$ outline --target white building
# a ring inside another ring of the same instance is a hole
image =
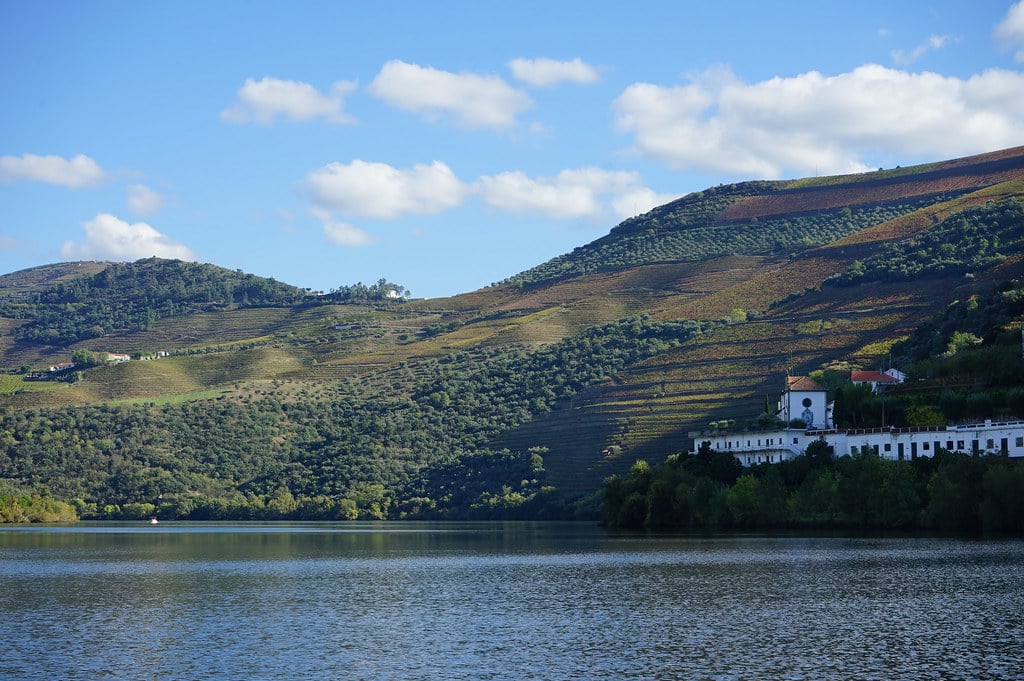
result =
[[[851,371],[850,381],[855,385],[867,384],[871,386],[872,393],[881,394],[887,387],[901,383],[905,380],[905,374],[896,370],[891,369],[887,372],[871,371]],[[900,376],[904,377],[902,380]]]
[[[779,403],[778,414],[780,419],[787,424],[796,419],[803,421],[807,428],[828,428],[832,426],[831,408],[827,400],[827,391],[809,377],[799,376],[787,376],[786,388],[781,397]]]
[[[802,455],[813,441],[823,440],[828,444],[835,456],[852,455],[866,451],[886,459],[899,460],[933,456],[938,449],[969,454],[995,454],[1013,457],[1024,457],[1024,421],[996,423],[988,420],[983,423],[957,426],[855,429],[831,429],[825,430],[793,429],[765,432],[754,432],[704,435],[692,433],[693,443],[691,451],[695,453],[702,443],[708,442],[713,450],[732,453],[745,466],[761,463],[776,463]]]
[[[810,378],[787,376],[787,384],[779,403],[779,416],[786,425],[797,418],[807,424],[807,428],[785,428],[775,431],[701,434],[690,433],[693,454],[706,441],[714,451],[731,453],[745,466],[761,463],[776,463],[802,455],[813,441],[824,440],[836,456],[851,455],[866,451],[887,459],[899,460],[933,456],[937,450],[975,454],[999,454],[1011,457],[1024,457],[1024,421],[994,423],[988,419],[982,424],[898,428],[892,427],[865,429],[833,429],[831,407],[827,400],[827,391]]]

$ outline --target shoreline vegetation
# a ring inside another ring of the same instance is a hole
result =
[[[53,523],[78,522],[79,517],[74,507],[66,502],[55,500],[51,496],[35,494],[13,495],[0,495],[0,524]]]
[[[935,457],[898,461],[887,460],[868,452],[833,459],[824,441],[811,444],[806,454],[788,461],[743,468],[731,454],[714,452],[706,447],[694,455],[671,455],[664,464],[653,467],[644,461],[636,461],[628,476],[610,478],[605,489],[603,524],[612,529],[676,529],[713,530],[726,529],[891,531],[921,531],[970,535],[1024,534],[1024,466],[1005,457],[965,455],[940,451]]]

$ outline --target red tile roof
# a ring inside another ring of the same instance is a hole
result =
[[[795,392],[826,392],[825,388],[816,383],[813,379],[805,376],[787,376],[787,390]]]
[[[894,377],[879,371],[851,371],[851,382],[858,383],[898,383],[898,380]]]

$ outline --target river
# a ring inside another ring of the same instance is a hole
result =
[[[1024,542],[920,538],[851,538],[747,535],[651,535],[610,533],[589,524],[549,523],[166,523],[157,525],[81,523],[69,526],[0,526],[1,680],[315,679],[642,679],[785,680],[1024,679]]]

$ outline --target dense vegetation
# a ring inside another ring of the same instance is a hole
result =
[[[374,284],[368,285],[359,282],[353,285],[343,285],[333,289],[321,298],[325,301],[346,303],[357,302],[373,302],[386,301],[410,297],[411,293],[403,286],[388,281],[383,277]]]
[[[643,462],[636,463],[628,477],[610,479],[605,490],[604,520],[610,527],[695,528],[803,528],[881,530],[926,530],[962,533],[1024,533],[1024,467],[1003,457],[976,457],[941,452],[933,458],[919,458],[913,461],[889,461],[870,453],[832,459],[824,442],[810,447],[805,455],[779,464],[764,464],[744,471],[732,455],[703,450],[695,455],[672,455],[662,466],[652,467]]]
[[[933,226],[916,236],[905,240],[886,243],[878,253],[863,261],[856,261],[844,272],[831,278],[829,283],[846,286],[873,281],[902,281],[977,273],[1002,262],[1008,255],[1024,251],[1024,203],[1016,199],[1009,199],[965,210]]]
[[[1024,362],[1020,321],[1024,314],[1024,282],[1006,281],[987,294],[952,303],[942,314],[924,322],[905,340],[893,346],[889,362],[907,372],[909,380],[905,385],[889,387],[884,396],[872,394],[866,386],[854,386],[845,380],[845,373],[822,371],[812,375],[831,390],[835,401],[834,417],[837,425],[845,427],[873,427],[884,425],[926,426],[967,421],[1024,419]]]
[[[0,482],[0,524],[9,523],[34,523],[71,522],[79,519],[75,509],[68,503],[56,500],[47,493],[43,494],[28,492],[15,488],[10,485]]]
[[[935,358],[940,364],[963,348],[963,337],[965,333],[981,343],[1011,345],[1019,341],[1019,328],[1015,329],[1013,323],[1024,317],[1024,281],[1010,280],[1001,283],[988,293],[951,303],[940,315],[922,322],[908,338],[892,347],[894,360],[906,366],[918,365],[921,376],[934,373],[927,360]]]
[[[640,316],[590,329],[582,334],[536,350],[523,348],[481,349],[407,365],[377,378],[375,385],[337,383],[316,399],[283,400],[269,395],[243,401],[219,400],[167,405],[96,406],[47,410],[8,411],[0,416],[0,477],[28,490],[45,486],[62,499],[76,499],[82,517],[117,517],[126,512],[145,516],[156,506],[162,515],[181,517],[519,517],[544,499],[543,451],[491,451],[488,443],[501,433],[554,408],[586,386],[686,340],[702,330],[695,322],[660,322]]]
[[[887,221],[934,203],[937,199],[931,198],[900,202],[788,215],[777,218],[725,222],[717,221],[705,207],[719,207],[718,203],[706,200],[699,203],[706,210],[662,210],[622,224],[607,236],[513,277],[507,282],[522,287],[536,285],[590,273],[620,270],[651,263],[673,261],[696,261],[729,254],[789,254],[836,240],[870,226]]]
[[[308,296],[308,291],[269,279],[205,264],[151,258],[131,263],[113,263],[93,276],[76,278],[47,287],[40,291],[8,295],[0,300],[0,317],[31,320],[12,333],[18,341],[64,346],[124,329],[147,329],[156,319],[195,312],[233,307],[286,306],[302,302]]]

